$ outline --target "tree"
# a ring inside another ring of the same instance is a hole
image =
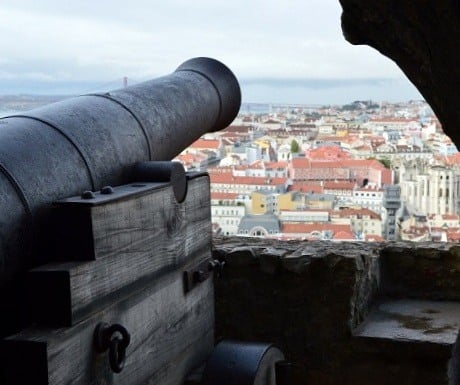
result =
[[[374,157],[366,158],[369,160],[376,160],[378,161],[387,168],[390,169],[391,167],[391,159],[384,157],[386,158],[380,158],[378,159]]]
[[[294,138],[291,142],[291,153],[298,153],[300,151],[300,147],[298,143]]]
[[[381,159],[378,160],[387,168],[390,169],[391,167],[391,160],[388,158],[383,158]]]

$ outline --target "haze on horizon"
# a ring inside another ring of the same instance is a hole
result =
[[[210,0],[154,2],[145,0],[134,0],[128,3],[116,0],[65,2],[54,0],[3,0],[0,14],[0,94],[78,94],[120,88],[122,77],[127,76],[131,82],[138,82],[170,73],[180,64],[191,57],[208,56],[222,61],[232,69],[241,81],[244,102],[321,103],[342,103],[365,99],[396,101],[423,98],[394,63],[370,47],[350,45],[343,37],[340,25],[341,8],[337,0],[274,0],[234,1]]]

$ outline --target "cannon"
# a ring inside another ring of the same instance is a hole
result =
[[[170,160],[206,132],[219,130],[230,124],[238,111],[241,98],[238,82],[230,70],[220,62],[207,58],[196,58],[183,63],[173,74],[127,88],[105,93],[80,96],[24,113],[0,119],[0,307],[6,316],[0,317],[0,336],[10,332],[25,321],[26,316],[18,305],[22,302],[22,273],[31,267],[41,265],[56,257],[50,248],[50,211],[53,202],[87,191],[96,191],[107,185],[116,186],[132,182],[134,177],[133,167],[144,161],[166,161]]]
[[[182,64],[170,75],[123,89],[69,99],[25,113],[0,118],[0,339],[0,383],[9,385],[108,384],[138,385],[145,384],[173,385],[226,383],[231,384],[274,384],[276,376],[283,379],[283,352],[269,344],[222,343],[214,349],[214,310],[213,281],[220,274],[222,263],[212,258],[209,177],[206,172],[186,172],[181,164],[170,160],[205,133],[219,130],[229,125],[239,110],[241,99],[240,87],[233,73],[223,63],[207,58],[194,58]],[[282,369],[275,372],[275,364]]]
[[[96,191],[107,185],[116,186],[132,182],[132,167],[140,162],[170,160],[206,132],[219,130],[229,125],[238,112],[241,98],[237,80],[227,67],[215,60],[204,58],[196,58],[183,63],[173,74],[124,89],[101,94],[86,95],[70,99],[28,112],[0,119],[0,286],[22,270],[46,261],[36,251],[36,242],[41,227],[45,226],[49,205],[56,200],[80,194],[86,190]]]

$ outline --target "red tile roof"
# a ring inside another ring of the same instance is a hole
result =
[[[311,162],[309,159],[301,157],[296,157],[291,160],[291,164],[293,168],[310,168],[311,166]]]
[[[283,162],[279,161],[281,162],[265,162],[265,166],[266,170],[268,168],[274,169],[275,168],[287,168],[288,166],[288,162]]]
[[[306,151],[306,157],[313,160],[314,159],[318,160],[335,159],[333,160],[348,158],[350,157],[350,154],[337,146],[325,146],[314,149]]]
[[[292,168],[357,168],[371,168],[381,170],[385,169],[384,165],[378,161],[374,159],[353,159],[329,160],[310,160],[306,158],[293,158],[291,161]]]
[[[443,220],[459,220],[459,215],[453,214],[443,214],[442,217]]]
[[[249,169],[264,169],[264,162],[261,160],[257,160],[246,167]]]
[[[460,165],[460,153],[457,153],[446,157],[445,159],[445,163],[448,165]]]
[[[350,167],[361,168],[368,168],[381,169],[379,170],[386,169],[384,165],[378,161],[374,159],[360,160],[362,159],[349,159],[345,160],[341,161],[343,167],[352,168]]]
[[[308,223],[282,223],[282,233],[310,233],[314,231],[320,231],[318,232],[327,231],[332,231],[333,233],[342,232],[350,232],[350,225],[332,224],[316,223],[312,224]]]
[[[381,216],[377,213],[367,208],[355,209],[349,208],[345,208],[337,211],[331,211],[331,216],[336,217],[345,218],[349,218],[353,216],[369,216],[370,219],[377,220],[381,220]]]
[[[365,237],[366,242],[385,242],[385,239],[382,237],[378,235],[367,234]]]
[[[203,149],[210,149],[215,150],[219,149],[220,145],[220,141],[212,139],[213,140],[205,139],[199,139],[193,143],[189,146],[190,148]]]
[[[278,178],[256,177],[238,176],[234,176],[229,173],[210,173],[211,184],[235,184],[250,185],[283,185],[287,182],[287,178]]]
[[[295,183],[291,185],[288,187],[288,191],[310,192],[317,193],[323,193],[323,186],[321,186],[320,182],[311,182],[309,183],[303,182],[301,183]]]
[[[215,192],[211,192],[211,200],[233,200],[237,198],[240,194],[236,193],[231,193]]]
[[[355,182],[341,181],[325,181],[324,184],[324,189],[327,190],[353,190],[355,186]]]
[[[220,132],[225,134],[226,133],[247,133],[250,131],[251,127],[242,125],[241,126],[237,125],[232,125],[228,127],[221,131]]]
[[[334,234],[333,239],[338,240],[354,240],[355,238],[353,234],[349,231],[338,231],[338,232]]]

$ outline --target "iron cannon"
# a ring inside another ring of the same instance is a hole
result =
[[[219,130],[229,125],[238,112],[241,100],[240,88],[234,75],[225,65],[213,59],[195,58],[186,62],[170,75],[120,90],[77,97],[25,113],[0,119],[0,309],[0,383],[10,385],[111,384],[138,385],[152,383],[163,385],[264,384],[289,384],[283,352],[271,345],[227,341],[214,348],[214,299],[213,280],[221,274],[223,262],[213,258],[209,175],[205,172],[186,172],[182,164],[170,160],[205,133]]]
[[[24,269],[47,261],[45,255],[36,252],[36,242],[46,223],[48,209],[52,202],[88,191],[96,191],[107,185],[115,186],[132,182],[132,168],[137,162],[170,160],[206,132],[217,131],[229,125],[238,112],[241,99],[240,88],[234,75],[226,66],[215,60],[207,58],[195,58],[185,62],[172,74],[123,89],[105,93],[87,95],[73,98],[27,112],[6,117],[0,119],[0,286]]]

